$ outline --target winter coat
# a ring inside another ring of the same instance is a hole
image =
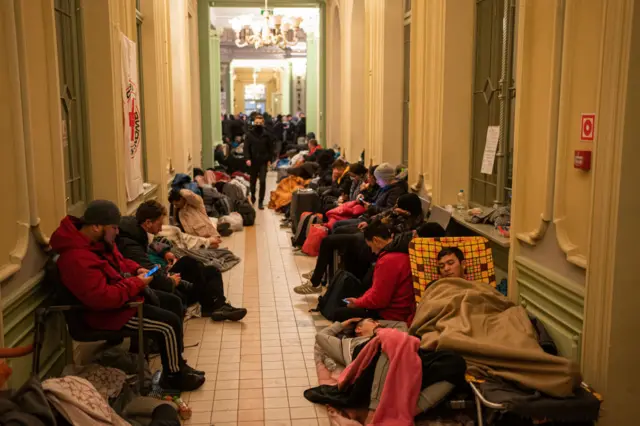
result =
[[[405,321],[408,325],[412,322],[416,309],[411,268],[408,251],[409,245],[413,235],[409,232],[398,236],[382,250],[374,267],[373,282],[372,287],[354,302],[356,307],[379,311],[381,319],[400,321]]]
[[[147,233],[138,223],[135,217],[131,216],[126,216],[121,219],[119,227],[119,233],[116,239],[118,249],[124,257],[137,263],[142,267],[150,270],[155,266],[155,262],[150,258],[148,252],[149,238]],[[154,278],[149,286],[155,290],[173,293],[174,287],[174,282],[164,271],[160,270],[154,276]]]
[[[374,201],[367,212],[368,216],[372,216],[394,207],[399,197],[407,193],[408,193],[408,185],[406,181],[398,181],[380,189]]]
[[[259,164],[266,163],[272,160],[275,147],[274,138],[272,134],[268,130],[263,128],[261,133],[258,128],[254,128],[248,133],[244,148],[245,152],[245,157],[254,163]]]
[[[185,207],[176,210],[173,214],[178,216],[179,222],[186,233],[207,238],[220,235],[212,223],[207,214],[203,199],[198,195],[191,191],[186,189],[181,189],[180,194],[186,201]]]
[[[350,219],[359,217],[361,215],[366,211],[362,204],[356,201],[350,201],[339,206],[327,212],[325,215],[328,221],[327,226],[331,230],[333,226],[338,221]]]
[[[68,215],[61,222],[57,230],[52,234],[50,242],[52,249],[60,255],[57,263],[62,283],[80,302],[90,310],[83,315],[88,327],[99,330],[120,330],[136,312],[135,307],[117,311],[127,302],[144,300],[139,295],[147,285],[136,276],[140,265],[133,261],[123,257],[116,245],[111,249],[102,242],[94,243],[80,232],[81,219]],[[124,274],[129,274],[126,279]]]

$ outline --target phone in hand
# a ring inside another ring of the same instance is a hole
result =
[[[144,276],[146,278],[151,276],[156,273],[159,269],[160,268],[157,264],[156,266],[147,272]]]
[[[343,302],[348,305],[349,303],[348,299],[346,298],[341,300],[343,301]]]

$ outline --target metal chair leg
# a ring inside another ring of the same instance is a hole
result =
[[[145,363],[144,350],[143,315],[143,305],[141,304],[137,306],[138,324],[139,322],[138,329],[138,382],[136,387],[138,394],[141,394],[144,380],[145,372],[144,361]]]

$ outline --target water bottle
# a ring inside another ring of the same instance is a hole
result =
[[[464,192],[465,191],[461,189],[457,195],[457,203],[456,207],[459,212],[463,211],[467,209],[466,196]]]

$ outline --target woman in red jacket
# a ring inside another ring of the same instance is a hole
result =
[[[374,270],[372,287],[359,298],[349,298],[345,299],[347,307],[337,310],[335,321],[344,321],[350,318],[372,318],[399,321],[404,321],[409,325],[412,321],[415,313],[416,307],[408,249],[413,233],[409,232],[393,236],[389,227],[380,221],[374,221],[364,231],[364,236],[367,244],[378,257]]]

